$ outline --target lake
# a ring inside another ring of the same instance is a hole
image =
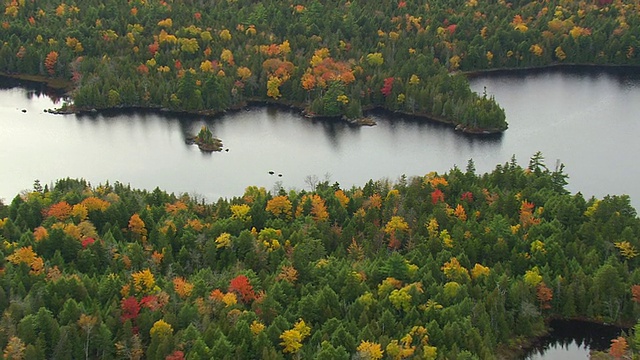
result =
[[[611,344],[611,340],[616,338],[621,335],[623,329],[618,327],[598,324],[575,320],[552,320],[549,325],[552,331],[548,336],[542,338],[524,355],[524,359],[529,360],[581,360],[590,359],[589,355],[590,349],[601,351],[608,350]]]
[[[535,152],[542,151],[548,166],[553,169],[557,161],[563,162],[570,177],[568,188],[571,192],[581,191],[586,197],[610,194],[629,194],[635,207],[640,206],[640,171],[636,157],[640,150],[640,76],[639,72],[566,70],[487,74],[471,79],[471,86],[476,92],[488,91],[505,109],[510,128],[500,137],[474,137],[455,132],[451,127],[416,119],[381,113],[371,114],[378,125],[373,127],[354,127],[342,122],[309,120],[290,110],[273,107],[254,107],[211,119],[144,112],[126,112],[77,116],[52,115],[43,110],[62,105],[39,85],[17,87],[14,80],[0,79],[0,161],[3,177],[0,183],[0,196],[7,204],[20,190],[31,189],[35,178],[46,184],[65,177],[85,178],[94,184],[119,181],[137,188],[153,189],[157,186],[170,192],[187,193],[213,202],[220,197],[241,196],[247,186],[255,185],[267,188],[308,189],[312,178],[340,183],[343,187],[362,186],[370,179],[398,179],[400,175],[420,176],[432,171],[445,172],[455,166],[464,169],[469,159],[473,158],[478,172],[487,172],[515,156],[524,167]],[[557,342],[553,339],[541,346],[545,355],[531,354],[531,359],[587,358],[588,346],[578,340]],[[204,154],[195,146],[185,144],[186,138],[195,134],[206,123],[228,151]]]
[[[257,107],[230,113],[214,119],[190,118],[155,113],[131,112],[77,116],[48,114],[43,110],[59,106],[38,87],[14,87],[10,80],[4,79],[0,94],[0,162],[5,175],[0,187],[0,197],[8,202],[21,190],[31,188],[35,178],[46,184],[62,177],[82,177],[95,184],[106,181],[119,181],[137,188],[153,189],[157,186],[170,192],[189,193],[214,202],[219,197],[240,196],[249,185],[262,186],[270,190],[282,185],[285,189],[309,189],[309,177],[340,183],[343,187],[362,186],[370,179],[397,179],[401,175],[423,175],[431,171],[444,172],[455,166],[465,169],[468,159],[473,159],[479,172],[491,171],[496,164],[508,162],[514,154],[523,167],[535,152],[542,151],[548,166],[553,168],[558,160],[566,165],[570,192],[581,191],[586,197],[610,194],[630,194],[634,207],[640,205],[640,167],[636,166],[636,154],[640,153],[640,75],[633,73],[547,70],[533,73],[489,74],[471,79],[471,86],[476,92],[488,91],[505,109],[510,128],[501,136],[487,138],[466,136],[447,126],[388,114],[371,114],[379,125],[372,127],[354,127],[342,122],[309,120],[290,110],[272,107]],[[207,124],[228,150],[220,153],[201,153],[196,146],[185,144],[185,138],[196,133],[203,124]]]

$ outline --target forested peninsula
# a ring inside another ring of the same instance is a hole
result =
[[[310,116],[326,116],[359,119],[365,109],[380,108],[451,123],[471,132],[500,132],[507,128],[504,112],[491,97],[472,93],[465,78],[455,72],[499,68],[516,68],[566,63],[583,64],[638,64],[639,28],[638,1],[504,1],[480,2],[476,0],[440,1],[426,3],[407,1],[302,1],[298,2],[233,0],[212,2],[186,1],[94,1],[74,2],[13,0],[6,3],[0,34],[4,41],[0,50],[0,71],[6,74],[35,75],[69,80],[73,90],[71,111],[120,107],[160,108],[206,114],[213,114],[232,108],[240,107],[248,101],[273,101],[301,108]]]
[[[524,169],[513,160],[486,174],[476,174],[471,160],[466,169],[390,181],[370,181],[362,187],[343,188],[337,183],[321,182],[308,191],[271,191],[249,186],[243,195],[211,203],[190,196],[169,194],[161,190],[137,190],[120,183],[92,185],[83,180],[64,179],[43,187],[39,182],[4,206],[0,201],[0,309],[2,313],[0,343],[6,359],[364,359],[477,359],[516,358],[521,346],[546,331],[546,319],[581,319],[632,326],[640,314],[640,272],[638,265],[640,221],[627,196],[608,196],[598,200],[568,193],[562,167],[550,171],[537,153]],[[613,339],[610,356],[631,356],[640,352],[640,324],[625,338]]]
[[[128,107],[157,108],[205,114],[213,114],[242,106],[249,101],[276,102],[304,109],[307,116],[326,116],[359,119],[367,109],[380,108],[452,123],[469,132],[500,132],[507,128],[504,112],[491,97],[471,92],[467,80],[457,72],[499,68],[522,68],[561,64],[637,65],[640,28],[638,0],[552,1],[489,1],[466,0],[421,2],[413,1],[264,1],[234,0],[207,2],[197,1],[116,0],[75,2],[11,0],[6,2],[0,28],[0,73],[69,80],[72,102],[66,111]]]

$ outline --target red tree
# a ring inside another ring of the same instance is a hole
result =
[[[134,320],[139,316],[140,306],[138,302],[135,297],[131,296],[121,301],[121,307],[122,311],[121,320],[122,322],[126,322],[126,320]]]
[[[165,360],[183,360],[185,359],[184,354],[183,352],[179,350],[175,350],[174,352],[166,356]]]
[[[392,92],[393,85],[394,79],[393,77],[389,77],[385,79],[384,80],[384,84],[380,91],[386,97],[388,97]]]
[[[439,189],[435,189],[431,194],[432,202],[434,205],[438,203],[439,202],[444,202],[444,193]]]
[[[255,293],[252,286],[249,281],[247,277],[243,275],[239,275],[231,280],[229,287],[229,291],[237,293],[240,297],[242,301],[246,303],[254,299],[255,299]]]
[[[461,195],[461,200],[464,201],[473,202],[474,198],[473,197],[473,193],[467,191]]]

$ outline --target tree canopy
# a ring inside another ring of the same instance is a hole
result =
[[[626,195],[590,199],[565,191],[566,177],[561,168],[549,170],[538,153],[525,169],[512,160],[485,174],[476,174],[472,168],[391,181],[370,181],[362,187],[343,189],[338,183],[319,182],[312,191],[281,191],[276,194],[253,186],[241,196],[210,202],[156,190],[137,190],[120,183],[107,183],[94,187],[83,180],[67,179],[20,194],[0,210],[0,310],[4,313],[0,345],[6,356],[16,358],[141,358],[166,359],[199,358],[303,358],[348,359],[354,356],[396,359],[415,357],[434,359],[493,358],[544,332],[546,318],[584,318],[611,323],[634,324],[639,315],[640,273],[638,263],[640,220]],[[612,353],[639,352],[637,340],[613,342]]]

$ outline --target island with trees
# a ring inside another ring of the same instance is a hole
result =
[[[219,138],[214,137],[210,129],[205,125],[203,125],[197,135],[187,138],[187,143],[194,144],[198,146],[201,151],[207,152],[222,151],[222,142]]]
[[[236,197],[209,202],[186,195],[169,194],[161,190],[137,190],[118,182],[93,186],[83,180],[63,179],[43,187],[39,182],[7,204],[0,204],[0,310],[2,314],[0,345],[6,359],[372,359],[484,359],[515,358],[523,346],[546,331],[549,318],[581,319],[636,327],[614,341],[606,356],[630,358],[640,354],[640,271],[638,264],[640,221],[627,196],[607,196],[598,200],[568,193],[563,168],[547,169],[540,154],[535,154],[525,168],[513,160],[485,174],[476,174],[471,160],[466,169],[388,181],[370,181],[362,187],[342,188],[338,183],[319,182],[310,190],[270,192],[252,185]]]

